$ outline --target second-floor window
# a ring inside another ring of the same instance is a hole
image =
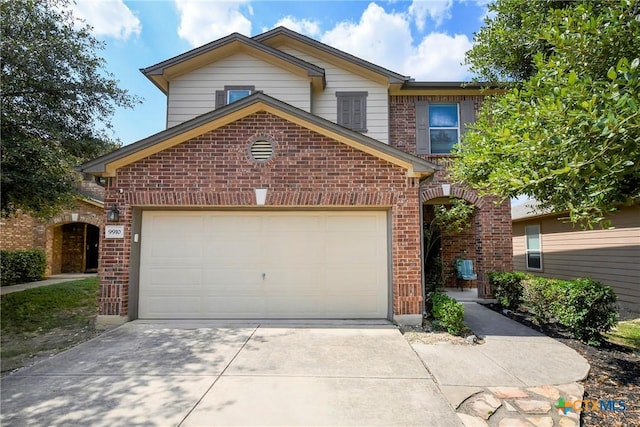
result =
[[[255,92],[255,86],[225,86],[223,91],[216,91],[216,100],[215,107],[216,109],[248,96]]]
[[[467,125],[475,120],[474,106],[473,101],[468,100],[464,100],[458,103],[440,103],[416,102],[416,138],[417,154],[447,155],[451,153],[454,145],[458,143]]]
[[[336,92],[337,102],[337,123],[352,130],[360,132],[367,132],[366,119],[366,100],[368,93],[366,92]]]

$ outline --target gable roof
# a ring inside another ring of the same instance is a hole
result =
[[[440,168],[436,165],[406,152],[312,114],[271,97],[260,92],[259,92],[160,132],[88,162],[78,167],[79,171],[100,176],[114,176],[117,169],[161,151],[260,111],[264,111],[300,125],[306,128],[384,160],[407,169],[407,176],[421,178],[431,175]]]
[[[373,73],[386,78],[390,84],[402,84],[410,80],[410,77],[406,76],[400,74],[352,55],[325,44],[281,26],[264,33],[254,36],[252,39],[262,44],[273,46],[285,40],[297,42],[297,44],[305,46],[314,49],[351,65]]]
[[[170,80],[239,51],[245,51],[264,60],[296,73],[310,78],[313,84],[324,88],[326,84],[325,77],[325,72],[322,68],[276,49],[258,42],[239,33],[232,34],[151,66],[139,70],[154,83],[163,93],[167,94]]]

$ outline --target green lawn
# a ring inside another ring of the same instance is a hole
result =
[[[95,321],[97,314],[97,300],[99,289],[99,281],[95,278],[91,278],[31,289],[3,295],[0,301],[0,319],[2,371],[13,369],[27,364],[35,358],[55,353],[84,341],[95,335]]]
[[[632,320],[619,322],[617,326],[610,332],[606,334],[608,340],[620,344],[633,348],[636,350],[640,351],[640,319],[636,319]]]

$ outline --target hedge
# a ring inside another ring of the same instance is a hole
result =
[[[526,274],[519,272],[499,272],[491,271],[487,273],[490,285],[492,286],[494,296],[502,306],[514,310],[518,309],[523,300],[523,287],[522,282],[527,278]]]
[[[463,331],[464,327],[463,321],[464,317],[464,309],[463,305],[447,295],[440,293],[434,293],[431,298],[432,304],[432,313],[435,320],[451,334],[458,335]]]
[[[521,305],[526,306],[540,323],[556,322],[564,326],[576,338],[590,345],[599,346],[604,339],[603,334],[610,330],[616,325],[618,316],[615,304],[617,297],[612,288],[594,280],[586,278],[579,278],[572,280],[564,280],[535,277],[522,273],[488,272],[490,284],[494,287],[494,295],[502,306],[515,310]]]
[[[16,250],[18,251],[4,250],[0,250],[0,286],[5,286],[35,281],[41,280],[44,276],[46,265],[46,257],[44,251],[37,249],[32,250]]]

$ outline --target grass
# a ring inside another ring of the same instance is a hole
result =
[[[2,371],[13,369],[28,364],[29,360],[45,352],[54,353],[79,343],[95,335],[95,321],[97,314],[97,301],[99,289],[99,281],[95,278],[90,278],[16,292],[1,296],[0,304],[0,320]]]
[[[608,340],[634,349],[640,352],[640,319],[633,319],[635,320],[622,321],[610,332],[606,334]]]

